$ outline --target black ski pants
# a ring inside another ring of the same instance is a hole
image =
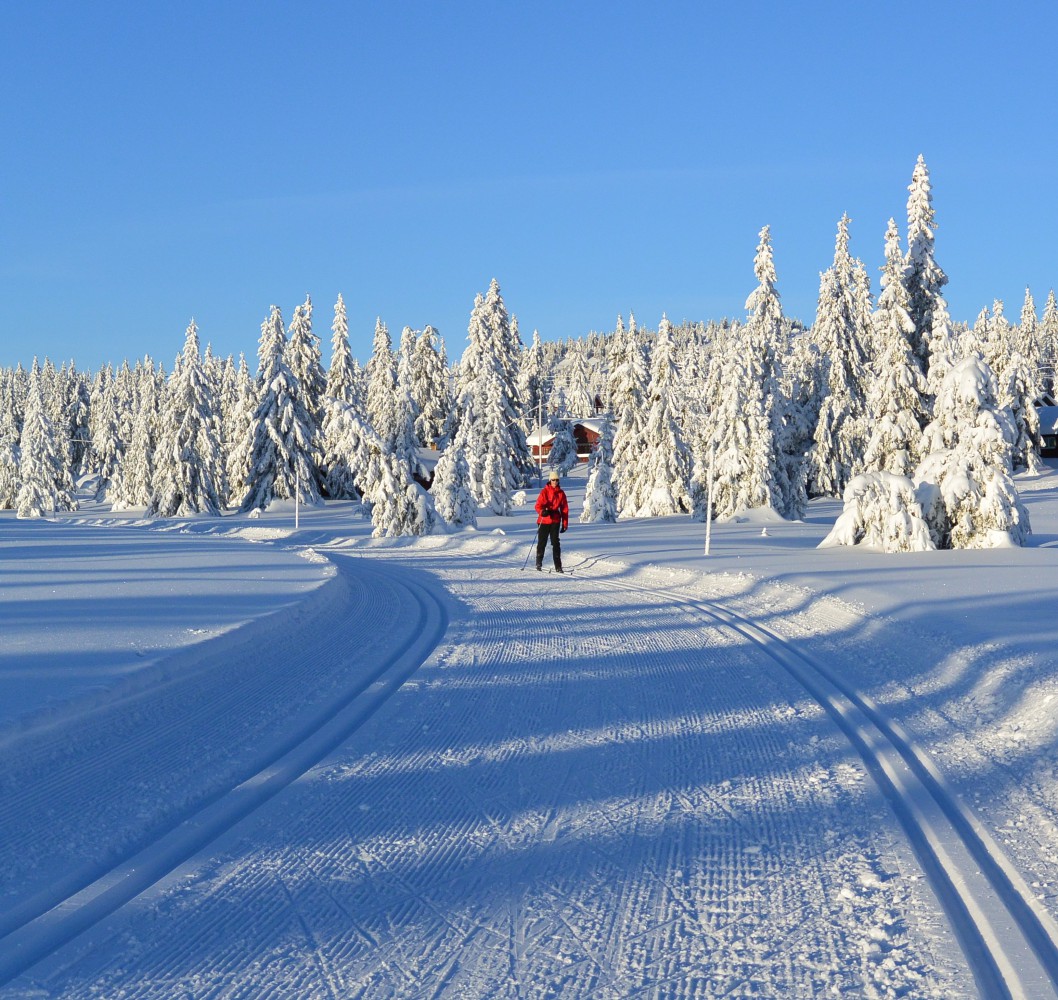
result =
[[[561,549],[559,537],[560,533],[560,523],[538,525],[538,537],[536,557],[536,567],[541,569],[547,542],[550,537],[555,569],[561,571]]]

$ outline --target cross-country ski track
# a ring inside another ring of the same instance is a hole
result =
[[[1002,851],[903,728],[841,678],[841,622],[818,650],[762,601],[753,619],[687,587],[615,571],[605,561],[584,561],[571,579],[521,569],[522,547],[490,538],[424,540],[414,545],[351,546],[320,536],[315,545],[334,564],[334,577],[296,607],[177,654],[143,683],[61,731],[30,734],[11,749],[0,815],[0,866],[6,872],[0,928],[0,993],[13,997],[487,997],[1058,996],[1058,930]],[[35,844],[30,831],[44,827],[53,834]]]

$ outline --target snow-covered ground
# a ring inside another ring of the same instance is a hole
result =
[[[896,555],[816,547],[839,513],[837,503],[815,502],[805,522],[748,521],[714,526],[707,557],[704,525],[679,517],[571,527],[563,538],[567,578],[522,568],[533,535],[531,504],[458,535],[380,543],[345,504],[294,513],[152,522],[91,507],[44,524],[0,516],[0,997],[496,997],[1055,996],[1058,973],[1058,660],[1058,473],[1018,479],[1035,530],[1028,548]],[[568,484],[575,513],[584,487],[580,471]]]

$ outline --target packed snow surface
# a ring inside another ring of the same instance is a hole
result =
[[[583,469],[570,478],[571,528],[562,538],[567,577],[532,569],[533,499],[507,517],[481,516],[477,532],[380,542],[345,503],[295,512],[152,521],[96,506],[41,522],[0,515],[0,692],[0,997],[891,997],[1054,996],[1057,965],[1047,947],[1058,908],[1058,624],[1058,477],[1052,469],[1016,480],[1035,530],[1026,548],[887,554],[857,548],[819,549],[841,506],[817,501],[801,523],[753,514],[713,527],[707,556],[704,526],[684,515],[581,526]],[[1006,933],[998,907],[1011,905],[1038,930],[1034,957]],[[998,870],[998,903],[973,878]],[[969,884],[967,902],[951,904],[947,882]]]

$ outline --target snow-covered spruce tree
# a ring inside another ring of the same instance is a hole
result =
[[[285,361],[286,342],[280,310],[273,305],[268,319],[263,323],[259,347],[258,402],[249,432],[251,442],[249,468],[246,479],[247,488],[240,508],[243,512],[267,507],[275,500],[298,498],[301,503],[315,505],[319,500],[313,457],[312,425],[297,382]]]
[[[1055,370],[1058,365],[1058,301],[1052,288],[1048,295],[1039,325],[1038,336],[1041,343],[1047,372],[1047,388],[1054,392],[1056,384]]]
[[[15,501],[16,517],[21,518],[39,518],[56,511],[77,510],[77,505],[72,494],[69,473],[64,462],[64,457],[56,439],[55,430],[44,403],[39,370],[35,362],[29,378],[19,450],[19,490]]]
[[[410,475],[424,477],[428,473],[418,454],[419,444],[415,430],[419,414],[413,391],[413,370],[416,344],[418,337],[417,332],[406,326],[403,330],[396,358],[396,375],[394,409],[394,436],[391,450],[394,456],[407,467]]]
[[[258,402],[256,382],[251,375],[245,355],[240,355],[235,384],[236,400],[226,420],[229,445],[226,463],[226,477],[228,489],[227,507],[238,508],[244,499],[250,467],[253,441],[252,426]]]
[[[342,296],[339,292],[334,308],[334,318],[332,324],[331,361],[328,369],[324,394],[327,400],[345,403],[352,403],[355,395],[355,386],[354,363],[349,343],[347,310]]]
[[[806,331],[800,328],[795,335],[788,335],[786,353],[781,362],[778,397],[783,403],[783,422],[775,443],[777,462],[782,473],[778,478],[787,499],[784,514],[788,518],[802,518],[808,506],[807,480],[809,472],[808,455],[812,446],[822,400],[820,394],[820,374],[822,366],[818,347]]]
[[[426,326],[415,343],[411,375],[411,393],[415,406],[416,416],[414,428],[417,442],[421,447],[435,448],[443,434],[445,423],[452,406],[443,341],[432,326]]]
[[[397,433],[396,388],[396,361],[388,328],[378,317],[374,333],[372,355],[366,366],[367,385],[366,406],[366,415],[372,426],[387,449],[392,449]]]
[[[456,527],[477,527],[477,505],[470,490],[470,475],[465,453],[466,431],[473,422],[464,421],[452,442],[447,446],[437,462],[431,492],[438,513],[449,526]]]
[[[310,297],[306,296],[305,303],[295,308],[289,330],[284,356],[297,384],[305,411],[308,416],[312,443],[311,456],[317,479],[317,488],[320,484],[323,446],[322,437],[323,410],[326,380],[322,365],[320,343],[312,328],[312,306]]]
[[[610,401],[615,422],[613,461],[613,481],[617,494],[618,516],[631,517],[643,504],[644,496],[643,485],[639,478],[639,461],[645,427],[645,400],[649,379],[649,372],[634,315],[630,315],[629,328],[622,333],[620,316],[611,353],[612,366],[609,388]]]
[[[387,449],[358,404],[331,400],[328,404],[328,411],[325,421],[328,449],[325,459],[331,479],[332,496],[350,499],[363,499],[369,504],[379,488],[382,458]]]
[[[713,516],[728,519],[743,510],[766,507],[784,515],[798,495],[792,482],[785,494],[778,477],[776,435],[779,422],[774,409],[783,405],[776,367],[783,329],[768,227],[761,230],[754,266],[758,286],[745,303],[750,313],[746,325],[732,325],[716,344],[715,369],[709,380],[705,432],[696,441],[692,493],[694,515],[697,520],[705,520],[710,471],[713,478]]]
[[[333,452],[327,457],[332,468],[339,463],[348,469],[356,488],[370,506],[375,537],[429,534],[444,530],[444,525],[429,494],[412,479],[407,467],[390,452],[375,430],[353,405],[330,400],[327,422],[330,428]]]
[[[691,457],[676,421],[676,410],[672,396],[678,378],[674,356],[670,321],[663,315],[655,342],[651,366],[651,374],[646,403],[648,408],[641,452],[642,464],[640,473],[644,499],[635,516],[652,517],[691,512],[692,506],[688,488],[691,470]]]
[[[531,426],[542,427],[544,418],[545,386],[547,371],[542,345],[538,331],[534,330],[531,344],[521,353],[517,383],[517,391],[523,403],[523,413]]]
[[[997,404],[995,379],[989,365],[975,355],[958,362],[945,378],[934,405],[933,421],[923,431],[922,460],[915,474],[918,496],[934,542],[938,548],[985,548],[1009,544],[1022,545],[1030,531],[1028,513],[1020,501],[1013,483],[1011,457],[1017,431],[1008,411]]]
[[[785,518],[803,517],[807,503],[806,485],[807,471],[805,456],[808,446],[804,443],[801,425],[804,415],[793,411],[793,401],[782,379],[783,365],[791,348],[789,326],[783,315],[778,287],[769,227],[765,226],[760,233],[754,264],[754,273],[759,284],[747,299],[745,306],[747,311],[746,332],[750,345],[761,356],[764,375],[764,391],[763,404],[770,424],[773,452],[772,475],[777,491],[772,506]]]
[[[1014,472],[1024,470],[1034,474],[1042,469],[1040,454],[1042,443],[1039,416],[1035,405],[1041,391],[1038,368],[1032,366],[1024,356],[1015,351],[1009,355],[997,375],[998,401],[1011,412],[1017,434],[1013,449],[1012,460]]]
[[[394,537],[410,535],[426,535],[445,531],[445,526],[437,511],[431,495],[412,478],[405,464],[391,453],[382,453],[380,464],[380,479],[371,497],[372,505],[371,516],[374,529],[372,533],[374,537]]]
[[[562,417],[554,416],[549,422],[549,429],[552,435],[552,443],[548,456],[548,465],[564,477],[577,465],[578,459],[576,441],[574,437],[571,421]]]
[[[108,494],[113,510],[117,511],[149,506],[154,478],[154,461],[160,435],[157,388],[154,378],[153,363],[145,367],[137,366],[140,371],[130,440],[117,475]]]
[[[108,364],[98,371],[91,395],[90,424],[92,464],[91,472],[98,476],[96,499],[101,500],[105,497],[111,481],[116,472],[126,445],[120,436],[119,421],[115,406],[116,394],[112,367]]]
[[[934,312],[948,278],[935,260],[935,213],[932,203],[932,189],[928,169],[921,154],[914,168],[907,205],[908,227],[908,248],[905,260],[905,285],[908,295],[908,312],[915,329],[911,337],[912,348],[922,370],[926,375],[930,356],[929,336],[934,324]]]
[[[15,422],[13,409],[3,405],[0,409],[0,510],[15,508],[20,483],[19,476],[19,452],[18,447],[20,434]]]
[[[863,470],[869,472],[885,471],[904,477],[911,476],[919,458],[917,451],[923,427],[927,419],[926,381],[916,360],[909,337],[914,328],[907,310],[907,296],[903,281],[903,260],[896,223],[891,218],[886,235],[885,263],[874,321],[877,354],[874,378],[867,395],[867,410],[870,416],[870,433],[862,464]],[[884,487],[880,495],[902,496],[895,488]]]
[[[565,403],[568,413],[576,419],[591,416],[594,412],[592,385],[592,379],[583,344],[579,342],[572,344],[562,367],[562,374],[565,387]]]
[[[943,298],[937,297],[933,313],[933,322],[929,339],[929,368],[926,381],[927,393],[927,413],[932,413],[932,402],[936,397],[947,374],[964,355],[960,345],[960,338],[954,328],[947,310],[947,305]]]
[[[187,330],[184,349],[170,379],[168,395],[163,407],[150,499],[147,508],[147,516],[168,517],[204,514],[219,517],[222,503],[214,474],[219,462],[213,399],[203,370],[196,324],[193,319]]]
[[[1021,346],[1022,352],[1036,371],[1043,373],[1047,360],[1046,354],[1040,335],[1040,324],[1037,316],[1035,303],[1030,288],[1026,287],[1019,322],[1016,340]],[[1042,388],[1042,378],[1041,374],[1040,383]]]
[[[323,491],[329,497],[339,499],[360,499],[360,493],[356,488],[352,471],[336,447],[340,426],[340,415],[345,407],[352,407],[361,420],[366,420],[358,393],[356,366],[351,354],[348,336],[348,321],[344,300],[339,293],[334,309],[334,319],[332,324],[331,363],[328,369],[322,429],[323,453]]]
[[[211,467],[209,473],[214,485],[222,509],[227,506],[230,490],[227,478],[227,454],[229,446],[225,439],[225,412],[228,402],[225,398],[224,362],[213,355],[211,344],[207,344],[202,360],[202,373],[206,392],[210,405],[210,426],[209,435],[216,446],[210,452]]]
[[[513,490],[526,484],[533,469],[516,389],[517,355],[511,321],[494,278],[486,295],[477,295],[468,326],[468,344],[461,359],[457,381],[456,415],[448,430],[451,435],[459,424],[471,420],[466,435],[466,457],[470,471],[471,490],[477,502],[488,506],[497,514],[509,513]]]
[[[84,459],[90,448],[89,416],[91,403],[89,387],[85,375],[77,371],[72,363],[68,370],[64,393],[63,422],[57,429],[67,441],[71,472],[75,475],[84,470]]]
[[[816,321],[811,331],[820,349],[824,367],[822,403],[810,458],[809,492],[813,495],[839,497],[857,469],[866,445],[868,429],[866,394],[869,370],[867,348],[874,335],[870,332],[870,315],[857,286],[856,271],[863,265],[852,259],[848,250],[848,215],[839,221],[833,266],[822,275]]]
[[[912,479],[882,470],[868,472],[854,477],[845,488],[843,512],[826,538],[819,544],[819,548],[861,545],[887,552],[927,551],[936,548],[925,520]]]
[[[585,493],[584,504],[580,519],[581,523],[614,523],[617,519],[616,493],[613,486],[612,474],[613,421],[606,415],[603,420],[599,441],[589,460],[589,470]]]

